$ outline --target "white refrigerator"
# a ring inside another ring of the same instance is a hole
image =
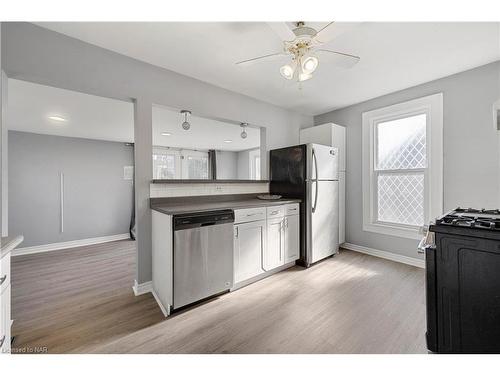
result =
[[[315,263],[338,252],[339,242],[339,235],[338,231],[339,219],[338,211],[339,213],[338,198],[339,194],[338,165],[338,149],[318,144],[307,143],[308,162],[306,184],[306,195],[308,203],[305,205],[311,208],[306,210],[307,234],[307,248],[308,252],[307,257],[311,264]]]
[[[345,188],[346,184],[346,128],[343,126],[331,123],[327,123],[300,130],[300,143],[316,143],[337,148],[339,153],[338,165],[339,195],[339,243],[341,244],[345,242],[345,212],[346,192]]]
[[[270,193],[279,194],[286,198],[301,198],[300,213],[300,229],[301,255],[299,263],[307,267],[338,252],[339,242],[339,214],[338,198],[339,192],[338,169],[339,156],[336,148],[318,144],[308,143],[270,151]]]

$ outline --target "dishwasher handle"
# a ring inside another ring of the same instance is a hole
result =
[[[205,222],[200,224],[200,227],[202,227],[215,225],[218,224],[214,221],[215,222]]]

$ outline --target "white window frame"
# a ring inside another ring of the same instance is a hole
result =
[[[375,161],[376,157],[375,130],[378,123],[390,121],[426,113],[426,156],[427,166],[424,170],[424,226],[432,219],[443,214],[443,93],[436,94],[381,108],[362,113],[362,178],[363,200],[363,230],[376,233],[412,239],[421,239],[423,227],[377,221],[377,206]],[[416,173],[423,169],[415,169]],[[403,173],[409,170],[402,170]]]

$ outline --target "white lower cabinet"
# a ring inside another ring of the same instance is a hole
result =
[[[238,283],[256,276],[264,272],[263,263],[263,256],[266,246],[266,220],[260,220],[253,222],[236,224],[234,227],[234,282]]]
[[[299,259],[300,243],[299,204],[289,204],[260,208],[235,210],[234,241],[234,283],[237,284]]]
[[[285,246],[285,264],[299,259],[300,249],[300,230],[299,215],[294,215],[292,216],[286,216],[285,219],[284,231],[285,235],[284,248]]]
[[[0,353],[10,353],[10,348],[11,334],[10,336],[12,320],[11,319],[11,295],[10,272],[10,253],[1,258],[0,264]]]
[[[285,241],[284,234],[284,217],[278,217],[276,218],[272,218],[267,220],[267,245],[264,258],[264,267],[266,271],[269,271],[284,264]]]

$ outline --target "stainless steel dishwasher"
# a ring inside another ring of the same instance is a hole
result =
[[[233,234],[234,212],[230,210],[220,210],[216,211],[174,215],[173,222],[174,231],[173,290],[173,308],[176,309],[229,290],[233,285]]]

